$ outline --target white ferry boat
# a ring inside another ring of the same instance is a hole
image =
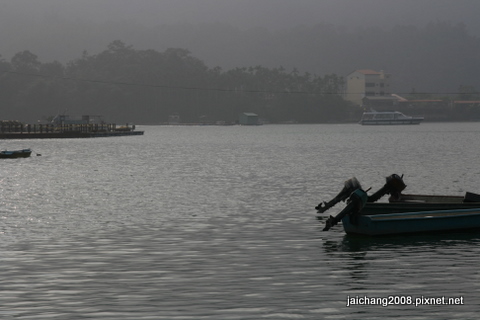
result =
[[[360,121],[360,124],[365,125],[397,125],[416,124],[420,124],[424,119],[424,117],[418,117],[408,116],[402,113],[397,111],[380,112],[374,111],[369,112],[364,112]]]

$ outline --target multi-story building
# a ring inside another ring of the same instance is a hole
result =
[[[346,89],[344,97],[347,100],[352,102],[357,105],[362,106],[365,98],[374,100],[381,99],[392,100],[390,85],[391,75],[382,70],[379,72],[368,69],[361,69],[353,72],[346,76]]]

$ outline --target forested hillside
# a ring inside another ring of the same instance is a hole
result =
[[[37,52],[27,47],[23,50],[0,60],[0,104],[1,118],[35,121],[60,113],[79,114],[102,114],[115,122],[158,123],[166,122],[169,114],[178,113],[184,122],[211,121],[236,121],[239,112],[256,112],[263,118],[272,122],[296,121],[301,122],[337,122],[358,118],[358,110],[353,109],[338,95],[343,89],[343,77],[357,69],[384,70],[392,75],[392,92],[405,96],[456,99],[463,91],[459,88],[468,88],[468,92],[477,94],[480,87],[480,39],[470,34],[465,25],[436,20],[422,27],[401,25],[389,29],[375,28],[360,28],[353,30],[326,24],[271,31],[263,28],[239,29],[222,23],[161,25],[150,27],[112,22],[102,28],[97,25],[85,26],[78,22],[75,38],[67,38],[59,23],[51,35],[32,42],[32,47],[37,48],[45,54],[46,47],[56,52],[86,45],[81,39],[89,39],[89,44],[102,42],[108,36],[117,36],[104,42],[104,47],[92,53],[80,49],[73,59],[45,62],[40,59]]]
[[[220,68],[210,68],[185,49],[168,49],[163,52],[152,50],[138,50],[119,41],[114,41],[103,51],[92,56],[85,52],[82,56],[64,65],[58,62],[42,63],[34,53],[25,51],[16,54],[10,61],[1,60],[0,93],[1,118],[31,122],[47,119],[61,113],[80,115],[84,114],[103,115],[111,122],[134,122],[138,124],[157,124],[167,122],[169,115],[178,114],[183,122],[195,123],[224,121],[228,123],[236,121],[240,112],[255,112],[263,119],[273,122],[295,121],[304,123],[345,121],[349,118],[355,119],[359,113],[339,96],[344,86],[342,78],[334,74],[319,76],[281,68],[266,68],[261,66],[246,68],[236,68],[225,71]]]
[[[270,68],[281,66],[288,68],[296,68],[302,72],[321,74],[335,73],[340,76],[344,76],[357,69],[384,70],[392,74],[392,86],[397,93],[409,93],[413,88],[418,92],[429,92],[438,93],[455,92],[460,85],[469,85],[480,89],[480,39],[470,34],[464,24],[455,24],[445,21],[433,21],[422,27],[401,25],[389,29],[377,27],[348,29],[337,26],[326,24],[319,24],[311,26],[299,26],[293,29],[272,31],[259,28],[248,30],[240,30],[226,25],[178,26],[160,26],[151,33],[148,39],[159,45],[166,42],[178,47],[186,47],[209,65],[219,65],[225,68],[232,68],[242,66],[260,65]],[[141,47],[146,45],[140,37],[132,43]]]
[[[413,88],[418,92],[453,92],[462,84],[480,88],[480,41],[477,34],[471,34],[467,25],[443,21],[427,21],[422,25],[400,24],[394,27],[373,27],[353,28],[345,27],[349,21],[339,21],[335,24],[319,23],[274,30],[260,27],[240,28],[224,23],[216,22],[195,24],[191,23],[161,24],[148,26],[119,20],[93,23],[81,20],[67,20],[56,17],[38,22],[34,20],[12,25],[6,23],[8,16],[0,20],[2,45],[0,54],[9,61],[19,51],[27,50],[39,56],[42,62],[57,60],[66,63],[76,58],[85,50],[93,54],[100,52],[113,40],[118,39],[140,50],[152,49],[161,52],[171,48],[185,48],[211,68],[218,66],[225,70],[261,65],[267,68],[278,68],[282,66],[289,71],[295,68],[301,72],[321,75],[334,73],[342,77],[357,69],[385,70],[393,75],[392,87],[398,93],[410,92]],[[369,20],[369,25],[375,24]]]

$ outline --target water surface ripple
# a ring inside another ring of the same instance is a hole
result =
[[[2,260],[0,278],[0,319],[166,319],[173,320],[222,319],[380,319],[391,318],[406,319],[477,319],[479,310],[480,284],[478,261],[480,233],[370,238],[346,237],[340,225],[328,232],[321,232],[327,213],[317,219],[313,206],[336,195],[346,179],[356,176],[365,188],[377,189],[383,185],[385,177],[393,173],[404,174],[408,192],[417,193],[462,195],[466,191],[479,192],[480,171],[478,157],[480,128],[477,123],[423,124],[418,126],[392,127],[365,127],[357,125],[268,125],[256,127],[227,126],[223,127],[144,126],[145,136],[89,139],[5,140],[4,149],[29,147],[43,156],[2,161],[0,227]],[[464,305],[389,305],[358,305],[347,307],[347,297],[464,297]],[[336,214],[345,204],[339,204],[329,214]]]

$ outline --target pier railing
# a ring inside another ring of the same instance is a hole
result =
[[[0,123],[0,132],[3,133],[67,133],[71,132],[72,133],[76,132],[83,133],[108,132],[113,132],[117,130],[116,124],[64,124],[60,125],[50,124],[33,124],[7,123]],[[129,126],[127,130],[134,130],[134,127]],[[121,129],[124,131],[126,129]]]
[[[118,127],[114,124],[101,123],[97,124],[63,124],[59,125],[51,124],[22,124],[18,122],[0,122],[0,139],[24,139],[55,138],[79,138],[102,137],[116,136],[137,135],[143,135],[143,131],[135,131],[135,125],[126,125]]]

